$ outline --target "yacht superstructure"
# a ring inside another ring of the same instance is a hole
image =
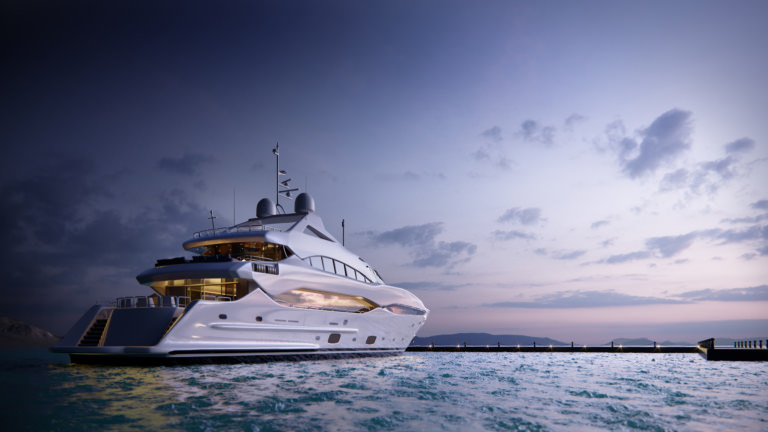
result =
[[[294,213],[279,214],[275,203],[265,198],[258,203],[257,217],[231,227],[198,232],[182,246],[194,256],[158,260],[155,267],[138,274],[137,281],[155,291],[147,296],[120,298],[113,304],[92,306],[51,351],[69,354],[73,362],[212,361],[254,361],[278,358],[298,358],[401,354],[428,317],[428,310],[416,296],[403,289],[387,285],[369,264],[338,242],[327,230],[315,210],[314,200],[305,192],[296,197]]]

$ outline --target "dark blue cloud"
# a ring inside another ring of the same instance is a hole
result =
[[[566,118],[564,122],[566,128],[569,129],[573,129],[574,126],[585,121],[586,117],[580,114],[576,113],[574,113]]]
[[[459,288],[469,286],[469,284],[451,284],[433,281],[413,281],[409,282],[394,282],[393,285],[399,287],[409,290],[426,291],[453,291]]]
[[[696,232],[678,236],[667,236],[650,238],[646,240],[646,245],[649,250],[658,252],[662,257],[667,258],[673,256],[690,247],[697,236]]]
[[[620,160],[625,174],[632,178],[640,177],[653,172],[663,164],[675,159],[691,147],[692,117],[691,112],[677,109],[673,109],[664,113],[654,120],[651,125],[640,133],[641,140],[639,144],[630,137],[623,136],[623,125],[618,129],[614,126],[614,137],[608,136],[618,148]],[[631,154],[636,156],[630,158]]]
[[[468,242],[458,241],[453,242],[440,242],[433,246],[424,248],[416,252],[415,256],[414,265],[418,267],[446,267],[449,269],[462,262],[468,262],[470,258],[476,251],[476,245]],[[462,259],[458,258],[463,255],[466,256]]]
[[[687,301],[667,298],[633,296],[610,291],[564,291],[538,297],[532,301],[516,302],[499,302],[482,305],[488,307],[517,308],[551,308],[555,309],[568,308],[591,308],[625,306],[651,305],[666,304],[677,304],[688,303]]]
[[[647,251],[637,251],[629,253],[613,255],[602,261],[599,262],[603,263],[602,262],[610,264],[617,264],[632,261],[638,260],[647,259],[652,257],[651,253]]]
[[[741,153],[745,153],[751,151],[755,146],[755,142],[752,138],[745,137],[727,144],[726,143],[725,149],[728,154]]]
[[[708,289],[686,292],[678,296],[691,301],[768,301],[768,285],[761,285],[753,287],[716,290]]]
[[[485,138],[489,139],[494,142],[500,142],[503,140],[502,135],[502,129],[498,126],[494,126],[482,132],[481,135]]]
[[[130,217],[120,210],[120,203],[104,188],[119,179],[119,175],[109,175],[98,171],[95,164],[86,159],[75,159],[44,166],[31,177],[0,185],[0,205],[7,210],[0,214],[0,237],[6,239],[5,247],[0,250],[0,257],[5,267],[5,283],[0,286],[0,313],[40,325],[61,335],[94,300],[131,294],[138,286],[134,278],[140,271],[152,266],[157,258],[177,256],[183,253],[181,243],[195,227],[203,227],[207,211],[181,191],[157,191],[156,204]],[[40,271],[40,263],[45,263],[45,271]]]
[[[541,209],[537,208],[521,208],[515,207],[507,210],[496,220],[499,222],[514,222],[526,225],[533,225],[538,223],[543,220],[541,216]]]
[[[393,244],[408,248],[413,259],[412,264],[418,267],[437,267],[450,269],[461,263],[468,262],[477,249],[475,244],[463,241],[445,242],[436,242],[436,237],[444,231],[443,224],[439,221],[426,224],[407,226],[380,233],[372,232],[366,233],[375,245],[382,245]]]
[[[751,208],[759,210],[768,210],[768,200],[760,200],[751,204],[750,205]]]
[[[759,255],[768,255],[768,225],[755,224],[741,229],[729,229],[725,230],[718,228],[695,231],[680,235],[655,237],[646,239],[646,250],[631,252],[632,253],[614,255],[602,260],[593,262],[593,264],[605,263],[610,264],[617,264],[631,261],[647,259],[655,257],[668,258],[672,257],[691,247],[696,239],[715,241],[720,245],[735,243],[750,243],[757,244],[756,250]],[[763,220],[762,215],[748,220],[732,219],[726,219],[725,222],[750,222]],[[755,255],[747,255],[746,258],[752,257]]]
[[[520,134],[525,141],[538,143],[548,147],[553,145],[556,131],[555,127],[549,126],[544,126],[534,120],[529,119],[520,124]]]
[[[177,158],[167,157],[161,158],[157,163],[158,168],[174,173],[189,176],[194,176],[199,175],[203,166],[213,162],[214,160],[213,156],[196,153],[192,152],[188,152]]]
[[[548,256],[554,259],[561,260],[573,260],[582,256],[587,252],[584,250],[561,250],[549,251],[544,248],[538,248],[534,250],[535,254],[543,256]]]
[[[411,225],[380,233],[369,232],[368,234],[374,242],[381,244],[396,244],[407,247],[416,246],[434,242],[435,237],[444,231],[442,222],[433,222],[420,225]]]
[[[687,169],[681,168],[677,170],[670,173],[665,174],[660,183],[659,189],[662,191],[676,190],[682,188],[687,187],[689,183],[690,173]]]
[[[533,240],[537,237],[533,234],[515,230],[504,231],[500,230],[493,231],[493,236],[495,239],[504,241],[509,240],[518,239],[529,240]]]
[[[480,136],[484,138],[484,142],[471,155],[474,160],[482,162],[490,162],[495,167],[505,171],[509,170],[515,162],[507,157],[501,145],[503,140],[502,133],[502,129],[498,126],[494,126],[481,132]]]
[[[579,258],[585,254],[587,250],[573,250],[569,251],[561,250],[559,251],[553,251],[550,255],[552,258],[560,260],[573,260]]]
[[[540,296],[530,301],[509,301],[484,304],[485,307],[554,309],[571,308],[588,308],[634,306],[658,305],[665,304],[686,304],[705,301],[719,301],[723,302],[746,301],[768,301],[768,284],[754,287],[714,290],[710,289],[691,291],[672,297],[650,297],[629,295],[611,291],[563,291]]]

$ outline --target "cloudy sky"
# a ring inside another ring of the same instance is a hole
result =
[[[253,217],[258,199],[274,195],[274,144],[280,142],[281,162],[296,186],[311,193],[329,230],[341,238],[341,220],[345,218],[347,246],[373,264],[388,282],[409,288],[433,310],[420,335],[475,331],[546,336],[579,343],[601,343],[616,337],[696,340],[714,336],[750,337],[768,334],[768,71],[766,1],[599,2],[457,1],[207,2],[165,3],[5,1],[0,12],[2,158],[0,232],[3,237],[0,312],[63,333],[95,300],[148,293],[134,278],[157,259],[182,255],[181,242],[208,225],[211,209],[219,226]]]

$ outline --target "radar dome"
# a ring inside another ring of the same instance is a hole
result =
[[[263,198],[258,202],[257,207],[257,217],[260,218],[276,215],[277,213],[276,205],[268,198]]]
[[[295,204],[295,213],[309,213],[315,211],[315,206],[314,199],[307,193],[302,193],[297,196]]]

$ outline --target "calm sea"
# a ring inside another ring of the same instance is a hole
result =
[[[708,362],[692,354],[449,353],[413,353],[398,357],[254,364],[144,367],[71,366],[66,356],[39,351],[1,351],[0,355],[1,423],[4,430],[84,431],[89,430],[277,431],[490,430],[768,430],[768,363]]]

